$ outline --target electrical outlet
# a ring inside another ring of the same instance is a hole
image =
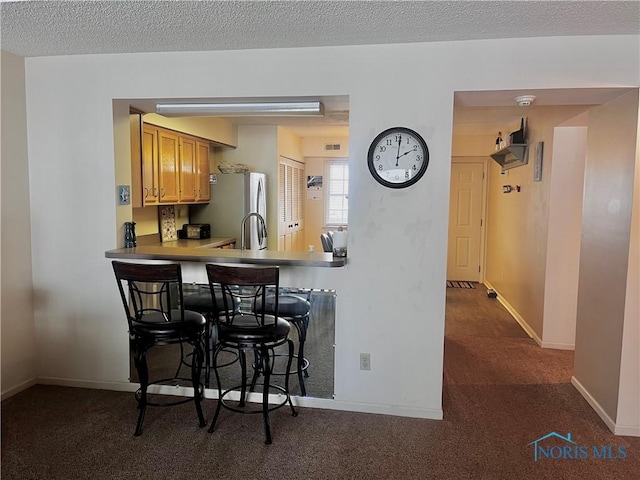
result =
[[[370,370],[371,368],[370,355],[369,353],[360,353],[360,370]]]

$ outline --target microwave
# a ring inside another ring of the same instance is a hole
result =
[[[210,224],[186,224],[182,227],[180,238],[189,239],[206,239],[211,238],[211,229]]]

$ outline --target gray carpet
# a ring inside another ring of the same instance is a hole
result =
[[[304,408],[295,419],[285,408],[272,413],[273,445],[265,446],[260,416],[223,411],[213,435],[198,427],[193,404],[148,411],[142,437],[133,437],[136,415],[135,402],[131,393],[44,386],[36,386],[2,402],[2,479],[16,479],[340,479],[604,479],[637,479],[640,468],[640,438],[614,436],[569,382],[573,363],[573,352],[540,349],[531,339],[514,336],[499,336],[504,327],[495,329],[496,335],[468,335],[461,329],[466,320],[445,337],[444,420],[440,421]],[[571,435],[581,445],[609,445],[626,448],[628,457],[621,460],[583,459],[534,461],[530,442],[552,431]],[[210,420],[216,403],[212,399],[204,402],[205,417]],[[458,308],[465,299],[458,291],[455,297]],[[486,311],[500,307],[496,302],[485,304]],[[447,323],[456,321],[448,306]],[[470,305],[483,300],[469,296]]]

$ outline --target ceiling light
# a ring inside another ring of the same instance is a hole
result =
[[[324,116],[324,108],[322,103],[318,101],[301,101],[299,102],[255,102],[233,103],[177,103],[171,104],[165,103],[156,105],[156,113],[166,116]]]
[[[522,95],[514,98],[514,99],[519,106],[529,106],[532,104],[536,97],[535,95]]]

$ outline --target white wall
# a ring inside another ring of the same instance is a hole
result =
[[[435,418],[442,416],[442,371],[449,183],[454,91],[526,88],[556,88],[639,85],[638,37],[600,37],[521,39],[494,41],[244,51],[30,58],[26,63],[34,281],[36,293],[35,320],[41,342],[39,376],[47,382],[122,386],[128,379],[128,350],[126,329],[111,270],[103,251],[114,248],[115,196],[113,98],[323,95],[350,95],[350,192],[349,265],[338,272],[320,272],[327,269],[307,269],[299,280],[318,284],[323,276],[338,289],[336,328],[336,400],[359,408]],[[387,190],[371,178],[364,160],[370,143],[379,132],[393,125],[403,125],[421,132],[429,146],[431,161],[425,178],[406,190]],[[411,65],[412,73],[404,78],[380,60],[394,57],[394,64]],[[359,352],[371,352],[372,371],[358,369]],[[519,58],[527,51],[525,62],[495,64],[496,50],[505,58]],[[185,83],[182,74],[196,64],[199,72]],[[82,229],[78,234],[77,218],[83,218]]]
[[[624,336],[636,329],[639,319],[626,316],[626,296],[638,293],[626,290],[629,280],[629,267],[631,241],[631,224],[634,193],[634,175],[636,170],[638,117],[638,90],[590,110],[589,114],[581,242],[574,369],[574,380],[610,426],[616,423],[618,406],[621,401],[622,359]],[[631,340],[629,355],[638,348],[638,338]],[[632,265],[632,271],[637,272],[637,266]],[[638,281],[631,276],[633,286]],[[640,405],[636,405],[636,413],[640,409]],[[640,435],[640,427],[635,434]]]
[[[640,436],[640,111],[639,113],[634,185],[634,192],[632,206],[631,231],[629,247],[629,258],[627,276],[624,322],[623,327],[622,352],[620,371],[620,388],[618,398],[616,425],[616,433],[623,435],[631,435]]]
[[[573,349],[575,344],[575,332],[578,290],[578,276],[580,260],[580,247],[582,216],[582,204],[586,155],[587,127],[556,127],[552,144],[543,146],[547,149],[547,158],[553,157],[553,161],[546,165],[543,161],[543,168],[553,168],[550,177],[548,236],[545,276],[542,346],[549,348]]]
[[[1,298],[1,381],[3,398],[27,387],[36,381],[36,341],[33,315],[29,202],[28,158],[25,103],[24,59],[2,51],[1,62],[1,188]]]

